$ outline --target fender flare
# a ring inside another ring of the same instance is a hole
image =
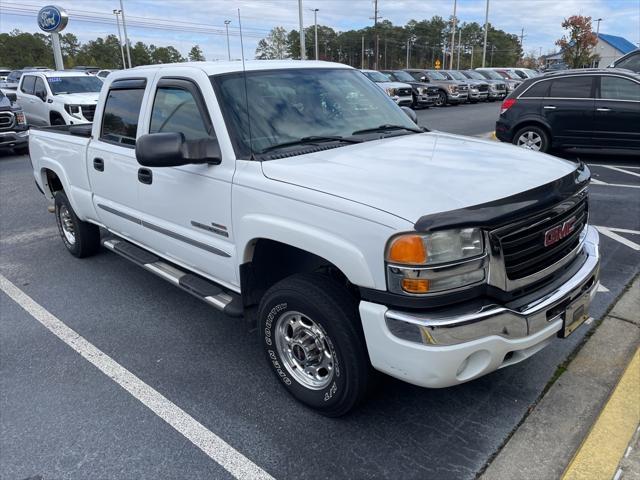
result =
[[[354,244],[342,237],[310,225],[279,217],[261,214],[253,214],[243,217],[237,230],[240,234],[238,240],[241,246],[238,251],[243,253],[238,263],[250,262],[253,256],[253,249],[258,239],[266,239],[289,245],[318,256],[330,262],[343,272],[351,283],[358,286],[376,288],[374,277],[366,260],[365,254]]]

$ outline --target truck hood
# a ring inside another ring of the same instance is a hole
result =
[[[88,92],[86,93],[58,94],[53,97],[60,102],[65,104],[80,105],[94,105],[98,103],[99,92]]]
[[[376,82],[380,87],[384,89],[387,88],[410,88],[410,85],[409,85],[405,83],[397,82],[393,82],[389,81],[391,82]]]
[[[323,151],[262,162],[263,173],[267,178],[322,192],[373,207],[414,223],[422,216],[473,206],[509,197],[554,181],[575,171],[576,165],[568,161],[506,144],[437,132],[407,135],[366,142]]]

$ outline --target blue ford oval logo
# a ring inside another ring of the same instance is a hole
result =
[[[46,32],[58,32],[64,29],[67,23],[68,19],[66,12],[62,9],[52,5],[44,7],[39,11],[37,21],[38,19],[38,25],[40,29]]]

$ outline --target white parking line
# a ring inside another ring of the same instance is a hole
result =
[[[18,304],[35,319],[65,343],[129,393],[190,441],[237,479],[272,479],[274,478],[169,400],[78,334],[0,274],[0,289]]]
[[[635,176],[640,177],[640,173],[634,172],[632,172],[616,166],[603,166],[606,168],[623,173]]]
[[[640,231],[636,231],[632,230],[612,228],[608,227],[596,226],[595,228],[602,234],[627,246],[633,249],[633,250],[640,251],[640,245],[619,235],[615,232],[636,234],[640,235]]]
[[[628,169],[640,169],[640,166],[617,165],[610,165],[591,163],[587,162],[588,167],[589,166],[604,167],[612,167]]]
[[[613,187],[635,188],[640,188],[640,185],[617,184],[613,184],[605,182],[602,181],[594,178],[593,177],[590,181],[591,185],[597,185]]]

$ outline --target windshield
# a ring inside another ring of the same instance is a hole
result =
[[[80,76],[48,77],[47,80],[50,88],[53,94],[80,93],[99,92],[103,84],[100,80],[93,76],[87,76]]]
[[[450,71],[448,72],[454,79],[459,80],[466,80],[466,78],[461,72],[457,71]]]
[[[466,77],[473,79],[482,80],[486,80],[486,77],[475,71],[465,71],[463,72]]]
[[[377,83],[384,82],[389,82],[390,80],[387,76],[379,72],[375,71],[363,71],[365,72],[361,72],[371,80]]]
[[[478,72],[486,78],[498,80],[504,80],[503,76],[502,76],[498,73],[492,70],[483,70]]]
[[[393,74],[397,81],[404,82],[415,82],[415,79],[408,73],[404,71],[394,71]]]
[[[501,74],[506,78],[516,80],[521,80],[521,78],[516,74],[512,72],[506,70],[498,72]]]
[[[427,71],[426,74],[431,80],[445,80],[447,79],[442,73],[433,71]]]
[[[396,125],[415,130],[417,127],[383,90],[373,85],[358,71],[349,69],[325,69],[306,68],[262,71],[251,71],[246,73],[246,89],[248,99],[245,95],[245,77],[242,72],[218,75],[211,77],[238,158],[250,159],[252,152],[259,152],[275,146],[309,137],[348,137],[360,130],[377,128],[382,125]],[[366,136],[357,138],[367,140]],[[249,107],[249,119],[247,113]]]

